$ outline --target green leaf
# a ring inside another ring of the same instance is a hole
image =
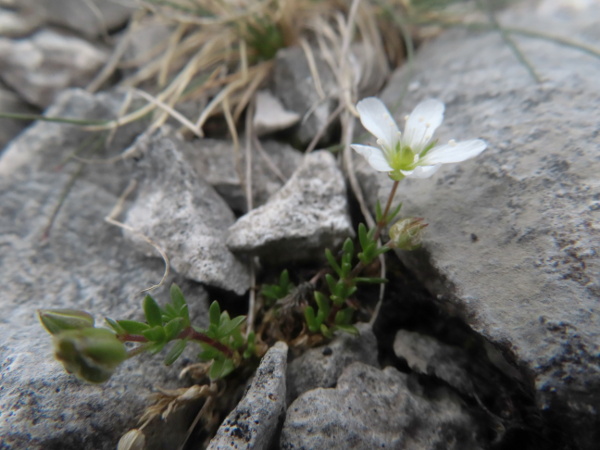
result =
[[[238,316],[233,319],[223,322],[219,328],[218,332],[220,336],[226,336],[230,334],[234,330],[240,326],[247,318],[244,316]]]
[[[146,330],[141,334],[145,337],[150,341],[155,342],[166,342],[166,334],[164,328],[161,326],[156,326]]]
[[[211,380],[217,380],[225,377],[235,369],[234,363],[229,359],[215,359],[210,369],[209,376]]]
[[[176,284],[172,284],[170,288],[170,295],[172,303],[175,308],[180,309],[187,304],[184,296],[180,288]]]
[[[155,300],[148,294],[144,299],[143,303],[143,307],[147,322],[151,326],[157,326],[162,325],[162,314],[160,308]]]
[[[329,249],[325,249],[325,255],[327,260],[329,264],[336,273],[337,273],[340,277],[342,272],[340,267],[337,262],[332,253]]]
[[[248,334],[247,341],[247,346],[244,352],[243,353],[243,357],[244,359],[248,359],[252,357],[255,353],[256,347],[256,335],[254,331],[252,331]]]
[[[371,242],[371,241],[368,237],[368,233],[366,227],[363,223],[360,223],[358,227],[358,236],[361,247],[364,250],[368,247]]]
[[[333,333],[331,331],[325,324],[321,324],[320,328],[321,334],[327,338],[331,338],[333,337]]]
[[[304,310],[304,314],[306,321],[308,327],[311,332],[317,332],[319,329],[319,325],[316,320],[315,313],[314,309],[310,306],[307,306]]]
[[[327,284],[329,289],[332,294],[337,294],[337,286],[338,284],[336,279],[330,274],[326,274],[325,277]]]
[[[337,325],[336,328],[337,329],[356,336],[360,335],[360,334],[359,330],[355,327],[351,325]]]
[[[393,221],[400,211],[402,206],[402,203],[399,203],[397,207],[389,213],[387,219],[387,223]]]
[[[346,257],[346,255],[351,259],[354,253],[354,244],[352,239],[348,238],[344,241],[343,247],[343,251],[345,255]]]
[[[339,326],[340,325],[349,325],[352,320],[354,312],[354,309],[350,308],[345,308],[343,309],[338,311],[335,316],[334,323]]]
[[[127,333],[125,329],[116,321],[113,319],[106,317],[105,320],[108,325],[118,334],[120,335],[125,334]]]
[[[118,320],[117,323],[126,333],[134,335],[141,335],[142,333],[150,328],[148,324],[136,321],[128,320]]]
[[[220,322],[221,312],[219,303],[217,301],[213,301],[209,308],[209,316],[210,324],[213,325],[213,324],[218,326]]]
[[[151,354],[156,354],[163,350],[166,344],[166,342],[156,342],[146,347],[146,351],[150,353]]]
[[[388,282],[388,280],[384,278],[366,277],[358,277],[353,280],[357,283],[379,284],[386,283]]]
[[[182,339],[177,341],[170,349],[165,358],[164,364],[168,366],[174,363],[179,357],[185,349],[188,341],[186,339]]]
[[[166,336],[166,340],[169,341],[175,338],[183,330],[184,326],[184,318],[178,317],[165,324],[164,329]]]
[[[203,352],[199,353],[198,357],[200,360],[207,361],[223,356],[221,352],[213,348],[214,347],[207,346]]]

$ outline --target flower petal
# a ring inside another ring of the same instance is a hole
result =
[[[404,135],[402,140],[403,144],[408,146],[416,153],[420,153],[427,145],[431,140],[435,131],[442,122],[444,113],[445,106],[441,101],[433,99],[427,99],[416,106],[416,107],[407,119]]]
[[[408,171],[401,171],[404,176],[408,178],[428,178],[438,171],[441,165],[437,164],[439,165],[417,166],[414,170]]]
[[[352,144],[351,147],[357,152],[362,155],[373,168],[378,171],[383,172],[390,172],[393,170],[390,166],[382,150],[378,148],[370,146],[356,144]]]
[[[361,122],[366,129],[380,140],[386,149],[394,149],[398,140],[399,132],[397,125],[383,102],[379,99],[375,97],[368,97],[358,102],[357,109],[360,115]]]
[[[428,165],[452,163],[461,162],[479,155],[485,149],[487,145],[485,141],[477,139],[473,140],[464,141],[456,143],[452,141],[448,144],[436,147],[430,150],[419,162],[421,164]]]

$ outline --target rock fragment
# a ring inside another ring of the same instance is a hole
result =
[[[317,151],[305,156],[303,163],[280,191],[273,195],[266,204],[249,212],[230,227],[227,245],[232,251],[256,255],[268,262],[298,260],[322,257],[325,247],[334,248],[340,245],[346,237],[353,236],[353,230],[349,215],[345,184],[341,173],[332,155],[325,151]]]

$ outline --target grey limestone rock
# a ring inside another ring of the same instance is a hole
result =
[[[227,244],[232,251],[248,253],[260,256],[270,263],[276,261],[300,260],[322,256],[323,248],[334,248],[342,243],[344,239],[354,234],[350,220],[344,180],[333,156],[328,151],[317,151],[305,156],[304,161],[287,183],[262,206],[241,217],[229,230]],[[285,248],[286,252],[281,252],[280,248]]]
[[[286,110],[278,99],[268,90],[258,91],[256,97],[256,106],[253,118],[253,127],[255,132],[260,136],[272,133],[286,129],[297,123],[300,119],[300,114]]]
[[[43,29],[26,39],[13,40],[6,38],[0,38],[0,64],[3,70],[0,75],[3,81],[31,104],[44,108],[52,103],[59,91],[72,87],[81,87],[87,84],[108,59],[108,52],[77,37],[67,35],[48,29]]]
[[[40,20],[46,23],[68,28],[87,37],[92,38],[105,34],[106,32],[124,25],[134,11],[136,6],[134,1],[130,0],[109,1],[103,0],[19,0],[18,7],[25,13],[33,13]]]
[[[224,449],[266,449],[271,448],[279,425],[283,418],[286,408],[286,375],[288,346],[284,343],[278,342],[268,350],[264,356],[248,390],[241,401],[225,420],[210,443],[208,448],[213,450]]]
[[[289,406],[280,441],[280,449],[320,448],[333,450],[386,448],[429,449],[435,448],[454,449],[480,449],[476,439],[476,428],[472,420],[456,399],[445,391],[440,391],[437,398],[427,398],[407,387],[407,376],[390,367],[383,370],[357,362],[349,366],[340,376],[336,388],[311,390],[302,395]]]
[[[22,100],[13,92],[5,88],[0,83],[0,111],[4,112],[24,114],[33,114],[34,110]],[[12,119],[0,119],[0,154],[8,142],[18,135],[29,123],[27,121]]]
[[[317,388],[327,388],[334,387],[339,377],[345,368],[355,362],[361,362],[378,368],[378,356],[377,341],[369,324],[362,323],[357,325],[360,335],[356,336],[341,332],[329,343],[309,350],[293,360],[289,365],[287,374],[288,380],[288,402],[292,401],[304,392]]]
[[[301,47],[297,46],[279,50],[275,62],[273,80],[273,94],[280,99],[287,110],[299,114],[302,119],[296,132],[297,139],[302,143],[309,143],[327,122],[329,117],[334,111],[337,105],[337,96],[339,88],[331,69],[319,51],[314,49],[315,70],[319,73],[319,81],[317,82],[311,71],[306,55]],[[329,138],[331,130],[324,134],[325,139]],[[321,90],[317,89],[317,85],[321,87]]]
[[[149,397],[155,386],[177,387],[177,367],[163,367],[159,358],[133,359],[123,364],[105,385],[91,385],[79,381],[67,373],[53,357],[51,338],[38,322],[35,311],[39,308],[73,308],[86,310],[95,315],[98,324],[104,316],[141,320],[141,290],[158,281],[162,273],[161,263],[137,257],[134,249],[123,240],[120,230],[105,223],[102,219],[116,203],[118,195],[85,177],[76,180],[52,222],[52,217],[71,178],[70,172],[53,170],[54,166],[47,166],[47,170],[21,172],[0,176],[0,280],[5,288],[0,303],[3,314],[0,326],[0,362],[1,366],[0,413],[0,441],[3,449],[114,449],[121,434],[135,426],[138,418],[151,401]],[[180,279],[181,286],[200,325],[206,325],[207,296],[201,287]],[[157,448],[180,440],[193,417],[181,423],[162,422],[157,425]],[[95,170],[110,178],[111,166],[97,166]],[[35,158],[46,156],[28,151],[32,166],[37,166]],[[162,302],[166,294],[164,287],[155,297]],[[56,153],[51,147],[56,141],[48,139],[48,151]]]
[[[24,180],[40,172],[55,173],[67,172],[73,174],[81,167],[82,172],[79,176],[118,196],[123,192],[131,176],[131,168],[125,161],[115,159],[130,145],[136,135],[144,129],[146,124],[140,121],[121,127],[108,139],[108,132],[91,133],[76,125],[36,121],[9,144],[2,155],[0,166],[0,176]],[[45,112],[47,116],[81,120],[98,119],[108,120],[116,117],[125,98],[124,93],[101,93],[94,95],[79,89],[71,89],[62,92],[50,108]],[[86,164],[71,160],[74,155],[94,162]],[[100,219],[110,212],[109,208]],[[109,164],[105,162],[115,160]]]
[[[167,255],[173,268],[179,273],[190,279],[242,294],[250,287],[249,267],[244,260],[232,254],[225,244],[227,227],[234,222],[234,215],[226,203],[205,180],[198,175],[184,158],[180,149],[185,143],[164,127],[154,132],[140,136],[131,150],[138,155],[134,174],[138,182],[137,197],[127,212],[126,224],[154,241]],[[150,256],[156,256],[156,251],[136,233],[129,232],[125,234],[136,243],[140,249]]]
[[[398,201],[404,201],[403,215],[425,217],[429,223],[422,252],[400,253],[400,257],[439,299],[442,306],[463,318],[469,325],[500,349],[535,385],[538,406],[546,418],[583,449],[595,449],[600,438],[598,408],[600,404],[600,254],[599,201],[600,139],[598,120],[600,109],[600,83],[597,60],[582,52],[546,41],[514,38],[543,81],[538,85],[497,33],[451,31],[423,46],[415,61],[413,85],[397,118],[425,97],[437,97],[446,102],[446,119],[440,130],[441,140],[481,137],[488,141],[488,149],[475,160],[443,168],[429,180],[402,180]],[[597,47],[600,43],[599,29],[591,24],[600,19],[600,8],[592,2],[585,11],[554,9],[514,9],[501,16],[505,25],[518,25],[527,16],[526,27],[541,30],[559,29],[571,38]],[[406,70],[398,70],[381,97],[389,105],[397,104]],[[385,199],[391,183],[380,176],[380,200]]]
[[[232,209],[239,212],[247,212],[245,189],[246,161],[245,149],[239,149],[236,153],[233,142],[208,138],[193,141],[184,149],[185,157],[190,161],[197,173],[212,185],[215,189],[227,202]],[[302,161],[302,154],[288,145],[272,140],[260,141],[261,149],[253,145],[251,158],[252,162],[251,183],[253,198],[253,207],[258,207],[266,203],[270,196],[277,192],[291,176]]]

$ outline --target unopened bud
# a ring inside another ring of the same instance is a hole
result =
[[[72,309],[41,309],[37,311],[39,319],[44,327],[50,334],[54,335],[66,330],[71,330],[94,327],[94,318],[88,313],[84,311]]]
[[[54,335],[55,356],[63,365],[67,371],[86,381],[97,383],[101,383],[109,379],[117,366],[127,359],[127,352],[123,343],[109,330],[101,328],[84,328],[75,330],[67,330]]]
[[[393,247],[404,250],[415,250],[420,247],[422,241],[423,229],[429,225],[424,222],[422,218],[406,218],[395,223],[389,230],[390,239],[393,244]]]

